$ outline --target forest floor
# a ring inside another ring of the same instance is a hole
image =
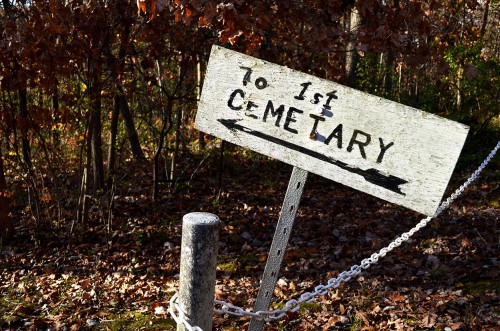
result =
[[[168,301],[178,289],[182,216],[190,212],[201,211],[217,214],[222,221],[215,297],[249,309],[253,306],[292,167],[245,150],[236,155],[230,151],[226,154],[222,194],[218,195],[218,159],[215,151],[208,157],[192,156],[178,168],[184,172],[175,187],[163,186],[160,201],[152,203],[150,165],[127,164],[117,182],[110,214],[105,203],[95,201],[88,224],[76,224],[72,234],[70,230],[78,194],[77,177],[72,181],[63,176],[63,183],[73,182],[71,195],[46,200],[48,217],[36,228],[27,208],[16,210],[14,214],[18,225],[14,242],[0,249],[0,330],[176,330],[175,324],[168,314]],[[265,330],[500,330],[500,158],[498,155],[474,184],[462,194],[452,206],[404,244],[354,279],[280,320],[266,324]],[[397,236],[410,229],[423,218],[420,214],[367,195],[310,173],[308,178],[275,293],[274,308],[282,307],[285,302],[321,284],[386,246]],[[214,315],[214,330],[247,330],[249,322],[248,318],[223,315]],[[445,198],[464,182],[480,163],[471,162],[470,166],[462,166],[453,176]]]

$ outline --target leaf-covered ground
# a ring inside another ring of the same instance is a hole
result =
[[[150,202],[150,177],[148,165],[128,165],[117,182],[111,214],[107,208],[106,197],[94,203],[89,224],[76,224],[72,235],[70,229],[75,210],[75,194],[57,202],[61,209],[58,217],[35,227],[26,209],[15,210],[18,225],[14,243],[0,248],[0,322],[2,330],[176,330],[175,324],[168,314],[168,301],[178,287],[182,216],[195,210],[216,213],[223,222],[217,272],[216,298],[250,309],[254,302],[291,170],[290,166],[244,151],[237,159],[230,154],[226,155],[222,191],[218,197],[218,160],[214,155],[181,165],[183,178],[172,188],[165,184],[160,202]],[[355,279],[280,320],[266,325],[267,330],[500,330],[500,162],[497,156],[478,181],[447,210],[412,238]],[[397,236],[413,227],[423,216],[311,174],[308,178],[303,197],[275,293],[274,307],[281,307],[286,301],[314,288],[387,245]],[[216,314],[214,321],[214,330],[247,330],[249,319]],[[456,172],[449,186],[449,194],[464,181],[477,165],[472,164]],[[67,183],[78,183],[69,173]]]

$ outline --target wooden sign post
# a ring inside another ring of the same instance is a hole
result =
[[[195,123],[197,129],[236,144],[275,158],[305,171],[314,173],[385,200],[411,209],[426,215],[434,214],[442,198],[468,133],[467,126],[410,107],[361,92],[338,84],[214,45],[211,53]],[[276,232],[275,239],[283,236]]]

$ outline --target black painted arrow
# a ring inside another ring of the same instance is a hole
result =
[[[387,176],[372,168],[365,170],[347,164],[341,161],[332,158],[315,151],[306,148],[292,143],[255,130],[248,128],[237,123],[240,120],[224,119],[219,119],[217,120],[230,130],[234,132],[238,130],[257,137],[274,143],[307,155],[322,161],[327,162],[347,171],[363,176],[366,181],[394,192],[403,195],[407,195],[402,192],[399,186],[409,182],[393,175]]]

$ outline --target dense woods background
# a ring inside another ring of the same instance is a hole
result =
[[[204,147],[206,137],[192,128],[205,65],[212,44],[221,44],[258,57],[345,84],[471,125],[473,137],[488,137],[487,130],[498,126],[499,104],[499,1],[255,1],[138,1],[137,5],[130,1],[4,1],[0,10],[2,40],[0,44],[1,121],[0,174],[2,238],[7,238],[15,221],[8,214],[9,206],[21,208],[31,216],[37,226],[61,218],[62,204],[73,198],[77,204],[76,223],[88,217],[89,199],[110,194],[118,167],[131,159],[153,165],[151,175],[151,199],[159,199],[159,181],[176,181],[180,175],[176,172],[179,160]]]
[[[327,79],[335,81],[470,125],[472,129],[459,166],[466,167],[480,160],[500,139],[500,2],[496,0],[276,0],[272,1],[132,0],[1,0],[0,7],[0,246],[21,245],[20,238],[44,245],[44,232],[64,233],[70,241],[93,222],[100,223],[112,242],[116,198],[141,187],[136,201],[149,201],[148,208],[157,204],[168,209],[169,203],[182,204],[181,191],[199,182],[210,182],[209,190],[216,204],[223,189],[223,152],[229,148],[237,158],[256,161],[260,156],[224,144],[192,128],[211,45],[217,44]],[[30,234],[28,238],[20,236],[20,229]],[[197,191],[187,189],[192,197]]]

